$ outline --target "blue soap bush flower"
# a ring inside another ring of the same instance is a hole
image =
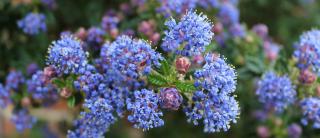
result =
[[[50,65],[55,68],[56,72],[60,75],[65,74],[78,74],[85,70],[86,69],[84,69],[88,62],[87,59],[88,54],[83,50],[82,43],[81,41],[70,35],[62,35],[60,39],[56,41],[53,42],[48,51],[47,64],[48,65]]]
[[[208,46],[211,42],[213,36],[213,32],[211,32],[211,28],[214,26],[209,21],[206,15],[200,14],[198,15],[196,12],[192,11],[188,11],[182,18],[180,22],[176,22],[173,18],[169,20],[165,23],[168,29],[165,33],[165,37],[163,38],[163,42],[161,46],[162,49],[167,52],[174,52],[179,55],[186,56],[193,56],[199,54],[204,51],[206,46]]]
[[[18,27],[22,29],[24,33],[31,35],[36,35],[40,33],[41,32],[45,32],[47,29],[45,19],[46,21],[46,18],[44,14],[40,13],[31,13],[33,12],[29,13],[22,19],[17,22],[18,26]]]
[[[131,99],[127,99],[127,108],[129,112],[131,112],[132,113],[128,116],[128,120],[132,123],[133,123],[135,128],[140,128],[144,130],[148,130],[152,128],[159,127],[164,125],[164,121],[161,118],[163,115],[162,111],[159,108],[158,103],[159,99],[158,95],[153,92],[152,90],[143,89],[140,91],[135,91],[134,93],[134,97]]]
[[[12,117],[11,116],[11,120],[15,125],[16,129],[18,132],[22,132],[27,129],[31,129],[34,124],[36,123],[37,119],[29,114],[29,111],[26,109],[19,109],[21,110],[14,111]]]
[[[275,110],[275,111],[280,113],[290,105],[294,103],[296,99],[296,95],[295,85],[293,85],[290,79],[286,76],[279,76],[277,75],[273,72],[267,72],[267,73],[263,75],[263,77],[259,80],[256,92],[256,94],[259,98],[259,101],[264,104],[265,107],[269,110]]]
[[[158,0],[161,6],[157,8],[157,12],[161,13],[163,15],[168,18],[174,14],[182,15],[185,11],[193,9],[197,6],[197,0]]]
[[[319,129],[320,127],[320,99],[316,97],[306,97],[308,98],[304,98],[300,103],[301,109],[302,109],[303,117],[301,120],[301,123],[304,125],[308,125],[308,123],[311,123],[313,127],[314,128]]]
[[[4,109],[4,107],[5,109],[10,102],[11,102],[10,95],[9,91],[0,83],[0,107]]]
[[[21,71],[13,70],[11,70],[7,76],[6,79],[6,84],[5,82],[6,86],[5,84],[6,89],[10,91],[11,90],[15,91],[19,90],[20,86],[24,84],[25,83],[25,79]]]

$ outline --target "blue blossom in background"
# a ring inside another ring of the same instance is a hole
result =
[[[219,7],[221,3],[220,4],[220,0],[199,0],[198,3],[199,5],[207,9],[212,7],[213,8],[218,8]]]
[[[81,112],[80,114],[81,118],[80,118],[74,122],[74,125],[76,129],[73,131],[68,130],[68,134],[67,137],[70,138],[98,138],[103,137],[104,134],[109,128],[116,120],[112,113],[114,109],[113,108],[110,104],[110,101],[106,99],[100,98],[96,99],[86,99],[84,105],[82,105],[90,111],[86,112]]]
[[[25,130],[27,129],[31,129],[34,124],[36,123],[37,119],[29,114],[29,111],[26,109],[19,109],[21,110],[14,111],[12,117],[11,116],[11,121],[15,124],[16,130],[21,133]]]
[[[191,56],[199,54],[204,51],[206,46],[210,44],[213,36],[213,32],[211,30],[213,26],[208,20],[208,19],[205,15],[199,14],[199,15],[193,11],[189,11],[186,15],[184,15],[179,23],[178,23],[173,19],[171,19],[165,23],[168,29],[165,33],[165,37],[163,38],[163,42],[161,46],[164,51],[168,52],[172,52],[172,51],[179,55],[187,56]]]
[[[246,31],[244,27],[245,26],[240,25],[242,24],[237,23],[232,25],[231,25],[229,29],[231,36],[236,38],[237,37],[242,38],[246,36]]]
[[[48,51],[49,54],[47,58],[47,65],[52,65],[50,66],[54,67],[56,72],[61,75],[64,74],[78,74],[82,72],[80,71],[84,71],[84,69],[88,62],[87,59],[87,55],[88,55],[82,48],[82,43],[74,37],[70,35],[62,35],[60,39],[56,41],[53,42]]]
[[[304,33],[300,36],[300,38],[299,42],[296,43],[295,48],[294,55],[297,59],[298,60],[297,67],[302,70],[307,69],[310,67],[311,67],[313,71],[319,75],[320,75],[320,30],[313,29]]]
[[[135,128],[140,128],[144,130],[148,130],[152,128],[164,126],[164,121],[160,118],[164,115],[158,107],[159,98],[157,94],[152,91],[145,89],[140,90],[142,91],[136,91],[135,90],[133,99],[127,99],[127,108],[129,112],[131,112],[132,113],[128,116],[128,120],[132,123],[133,123]]]
[[[258,82],[256,93],[259,97],[259,101],[264,104],[267,109],[273,109],[279,113],[286,109],[288,105],[292,104],[295,100],[296,98],[296,94],[295,87],[287,76],[278,76],[273,72],[267,72],[267,73],[263,75],[262,79]]]
[[[136,78],[141,74],[149,74],[151,71],[152,65],[154,65],[158,68],[160,66],[160,62],[163,58],[161,55],[151,48],[151,46],[146,42],[142,40],[134,40],[127,36],[119,36],[113,43],[108,46],[107,47],[106,53],[107,61],[111,66],[114,69],[131,78]]]
[[[32,63],[28,65],[27,68],[27,72],[26,70],[28,76],[29,74],[30,76],[37,72],[39,70],[39,66],[35,63]]]
[[[101,44],[103,44],[104,40],[104,36],[106,33],[105,31],[100,28],[96,27],[92,27],[88,30],[87,35],[87,37],[86,42],[90,45],[94,47],[96,49],[100,49]]]
[[[205,57],[206,64],[201,68],[203,69],[198,70],[194,73],[194,77],[196,78],[195,82],[195,86],[206,89],[206,90],[211,91],[228,94],[234,92],[236,87],[236,74],[234,69],[225,62],[225,60],[214,54],[207,54]]]
[[[302,109],[303,113],[303,119],[302,117],[301,122],[303,125],[307,125],[309,123],[307,122],[312,123],[313,128],[319,129],[320,127],[320,99],[315,97],[308,97],[310,98],[306,98],[301,101],[300,105]]]
[[[28,13],[25,17],[17,22],[18,26],[18,27],[22,29],[24,33],[31,35],[35,35],[40,33],[41,32],[45,32],[47,28],[46,27],[46,21],[45,23],[46,18],[44,14],[38,13]]]
[[[230,128],[230,124],[232,123],[236,123],[236,120],[239,115],[240,111],[238,103],[233,96],[229,96],[223,93],[219,93],[214,91],[210,91],[206,93],[202,91],[195,91],[192,99],[194,104],[193,106],[189,105],[184,110],[188,119],[188,122],[192,122],[195,125],[199,125],[198,121],[202,119],[203,120],[204,128],[204,132],[212,133],[216,132],[220,132],[221,130],[226,131]]]
[[[295,123],[291,124],[290,124],[287,129],[288,135],[289,137],[294,138],[300,138],[302,133],[302,129],[301,126]]]
[[[224,24],[223,25],[227,26],[231,26],[233,24],[239,23],[239,10],[233,5],[227,2],[226,2],[222,4],[219,10],[218,16],[220,21]]]
[[[10,95],[9,91],[6,90],[4,86],[0,83],[0,107],[2,108],[6,108],[9,103],[11,102]]]
[[[6,79],[6,84],[5,86],[7,90],[15,90],[15,91],[19,89],[19,87],[25,83],[25,79],[21,71],[11,70],[7,76]]]
[[[197,0],[158,0],[161,5],[158,9],[157,7],[157,12],[158,12],[165,16],[165,17],[169,17],[173,15],[174,14],[182,15],[185,11],[194,9],[197,5]]]
[[[41,0],[41,2],[42,4],[50,9],[56,9],[57,7],[57,5],[56,0]]]
[[[43,72],[44,71],[39,71],[35,73],[30,80],[27,80],[27,89],[30,94],[32,94],[32,97],[35,99],[39,100],[43,100],[46,102],[50,101],[54,101],[58,99],[59,98],[57,89],[51,82],[50,78],[47,77]]]
[[[114,29],[117,29],[118,24],[120,21],[119,17],[115,16],[107,15],[105,15],[102,20],[101,25],[103,29],[109,32]]]

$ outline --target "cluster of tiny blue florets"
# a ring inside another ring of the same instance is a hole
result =
[[[36,122],[37,121],[36,118],[30,115],[28,110],[26,109],[21,109],[13,112],[13,116],[11,117],[11,121],[14,123],[16,128],[18,132],[22,132],[27,129],[31,129],[32,127]]]
[[[218,16],[220,20],[224,25],[228,25],[231,26],[229,25],[235,24],[239,22],[239,14],[240,14],[237,8],[236,8],[233,4],[226,2],[224,3],[220,6],[220,7],[219,11]]]
[[[267,72],[258,83],[258,86],[256,92],[259,98],[259,101],[264,104],[267,109],[272,109],[278,112],[282,112],[287,106],[291,104],[295,101],[296,97],[296,94],[295,87],[287,76],[278,76],[273,72]]]
[[[50,78],[46,76],[43,72],[44,71],[39,71],[32,75],[32,78],[26,82],[28,88],[27,89],[30,94],[32,94],[32,96],[34,99],[41,100],[54,100],[58,99],[57,89],[51,82]]]
[[[107,47],[106,52],[106,56],[109,63],[113,69],[119,71],[125,75],[132,78],[136,78],[141,74],[149,74],[151,71],[152,64],[158,67],[160,66],[160,62],[163,58],[160,54],[153,50],[149,44],[142,40],[134,40],[127,36],[120,36],[111,44]]]
[[[17,22],[18,26],[18,27],[22,29],[24,33],[28,34],[33,35],[39,34],[41,32],[45,32],[47,28],[46,29],[46,24],[45,19],[46,19],[44,14],[36,13],[29,13],[22,19]]]
[[[165,16],[165,17],[169,17],[173,15],[174,14],[182,15],[185,11],[193,9],[197,6],[197,0],[158,0],[161,5],[158,9],[157,7],[157,12],[158,12]]]
[[[2,84],[0,82],[0,107],[3,108],[7,107],[7,106],[10,102],[11,101],[10,98],[10,94]]]
[[[100,49],[98,48],[102,43],[103,45],[104,39],[104,35],[105,37],[106,32],[100,28],[96,27],[92,27],[88,30],[86,42],[91,46],[92,46],[97,49]]]
[[[82,45],[82,43],[74,37],[69,35],[63,35],[60,40],[56,41],[54,41],[49,49],[49,54],[47,60],[47,64],[53,66],[58,74],[78,74],[84,69],[88,62],[87,59],[87,53],[83,50]]]
[[[227,64],[226,64],[224,60],[219,57],[212,54],[208,54],[205,59],[206,59],[206,63],[201,70],[196,71],[194,75],[196,79],[195,86],[200,89],[193,93],[193,97],[192,98],[193,104],[187,105],[184,109],[185,113],[188,118],[188,122],[192,122],[197,126],[199,120],[203,119],[204,126],[204,131],[209,133],[218,132],[221,130],[227,131],[230,127],[231,122],[235,123],[240,111],[239,106],[237,102],[232,94],[235,90],[236,84],[235,80],[236,76],[234,69]]]
[[[308,31],[304,33],[300,36],[300,40],[296,45],[294,53],[294,55],[297,59],[298,60],[297,67],[302,70],[309,69],[307,68],[312,68],[313,71],[319,75],[320,73],[320,30],[314,30]]]
[[[160,118],[161,116],[162,118],[163,114],[158,107],[158,104],[159,98],[157,94],[150,90],[144,89],[140,90],[142,91],[135,91],[134,93],[134,97],[131,99],[127,99],[127,108],[129,112],[131,112],[132,113],[128,116],[128,120],[132,123],[133,123],[135,128],[140,128],[144,130],[148,130],[151,128],[159,127],[164,125],[164,121]]]
[[[88,112],[81,112],[80,114],[81,118],[80,118],[74,122],[75,127],[76,125],[76,130],[68,132],[68,138],[88,138],[86,137],[98,138],[103,137],[104,133],[109,129],[110,125],[114,123],[116,119],[112,113],[114,109],[113,108],[110,104],[110,101],[106,99],[100,98],[96,99],[87,99],[83,105],[83,106],[89,110]]]
[[[12,90],[17,91],[20,87],[22,85],[25,83],[25,79],[21,71],[12,70],[7,76],[6,79],[6,84],[5,86],[7,90]]]
[[[168,31],[165,32],[165,37],[163,38],[163,42],[161,46],[164,51],[170,52],[172,51],[179,55],[187,56],[191,56],[201,54],[199,53],[204,52],[206,46],[208,46],[211,42],[213,35],[211,28],[213,27],[206,16],[201,14],[199,15],[192,11],[188,12],[187,13],[187,14],[183,16],[180,22],[178,23],[173,19],[171,19],[164,24],[168,27]]]
[[[310,97],[302,100],[300,104],[302,109],[304,118],[301,121],[303,125],[307,125],[309,121],[313,123],[313,128],[315,128],[319,129],[320,127],[320,99],[315,97]]]

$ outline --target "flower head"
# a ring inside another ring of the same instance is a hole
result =
[[[269,109],[273,109],[278,112],[282,112],[287,106],[291,104],[295,101],[296,95],[295,87],[287,76],[278,76],[273,72],[267,72],[258,83],[258,87],[256,91],[256,93],[258,96],[261,103],[265,104],[265,107]]]
[[[174,110],[178,110],[183,100],[183,99],[178,90],[174,88],[163,88],[160,90],[159,97],[159,103],[161,107],[161,108]]]
[[[239,10],[235,7],[236,6],[230,3],[226,2],[222,4],[219,10],[218,16],[221,21],[223,24],[224,25],[229,26],[233,24],[235,24],[239,22]]]
[[[86,41],[87,41],[89,45],[91,45],[97,49],[99,49],[96,47],[99,47],[102,43],[103,45],[104,40],[104,36],[106,33],[105,31],[99,28],[95,27],[91,27],[88,31],[87,33],[87,37]]]
[[[319,129],[320,127],[320,100],[319,98],[311,97],[310,98],[306,98],[302,100],[300,104],[303,112],[303,119],[302,117],[301,121],[303,125],[307,125],[309,121],[310,122],[313,123],[313,128]]]
[[[161,5],[161,7],[157,8],[157,12],[158,12],[165,16],[165,17],[169,17],[173,15],[173,14],[177,14],[179,15],[184,13],[185,11],[194,9],[196,7],[197,1],[198,0],[158,0]]]
[[[87,54],[82,48],[82,43],[74,37],[69,35],[62,35],[60,39],[56,41],[54,41],[49,49],[48,53],[49,53],[47,60],[47,64],[52,66],[55,70],[57,74],[61,75],[62,74],[79,74],[84,68],[87,64],[88,63],[87,58]]]
[[[10,96],[10,94],[0,82],[0,106],[1,108],[5,108],[11,101]]]
[[[45,32],[47,28],[46,27],[45,19],[45,15],[40,13],[28,13],[25,17],[17,22],[18,26],[18,27],[22,29],[24,33],[31,35],[35,35],[40,33],[41,32]]]
[[[18,110],[13,112],[13,116],[11,117],[11,121],[14,123],[16,128],[18,132],[22,132],[27,129],[31,129],[32,127],[36,122],[36,118],[30,115],[29,116],[29,111],[25,109],[20,109],[22,110]]]
[[[163,42],[161,46],[164,51],[171,52],[175,52],[180,55],[185,56],[191,56],[199,54],[204,51],[206,46],[208,46],[211,42],[213,35],[212,30],[211,32],[212,25],[208,20],[206,16],[201,14],[199,15],[192,11],[188,11],[187,14],[182,17],[181,21],[177,23],[174,19],[171,19],[165,23],[169,30],[165,32],[165,37],[163,38]]]
[[[157,94],[156,94],[152,91],[145,89],[140,90],[142,91],[136,91],[135,90],[133,99],[127,99],[127,109],[132,113],[128,116],[128,120],[132,123],[133,123],[135,128],[140,128],[144,130],[147,130],[151,128],[159,127],[164,125],[164,121],[160,118],[163,114],[158,107],[159,98]]]
[[[7,75],[6,80],[6,86],[5,86],[7,90],[18,90],[20,86],[24,84],[25,83],[25,79],[21,71],[11,70],[9,74]]]

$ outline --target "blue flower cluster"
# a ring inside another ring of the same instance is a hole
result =
[[[28,13],[25,17],[17,22],[18,26],[18,27],[22,29],[24,33],[31,35],[35,35],[40,33],[41,32],[45,32],[47,28],[46,27],[46,23],[45,21],[46,19],[44,14],[36,13]]]
[[[87,59],[88,54],[83,50],[81,41],[70,35],[62,35],[60,40],[56,41],[53,42],[48,52],[49,54],[47,58],[47,65],[50,65],[54,67],[58,75],[67,74],[78,74],[84,71],[84,69],[88,62]]]
[[[76,130],[68,132],[68,138],[88,138],[86,137],[98,138],[103,137],[104,133],[107,131],[111,124],[113,124],[116,120],[112,113],[114,109],[113,108],[110,104],[110,101],[106,99],[102,98],[97,98],[99,99],[94,99],[86,100],[83,106],[89,110],[88,112],[82,112],[80,113],[81,117],[73,123],[76,127]]]
[[[320,30],[313,29],[302,34],[299,41],[296,45],[295,48],[294,55],[297,59],[298,60],[297,67],[302,70],[309,69],[307,68],[312,68],[313,71],[319,75],[320,75],[320,59],[319,61],[320,55]]]
[[[320,99],[315,97],[308,97],[310,98],[306,98],[301,101],[300,105],[302,109],[304,118],[301,121],[303,125],[307,125],[309,121],[313,123],[313,128],[315,128],[319,129],[320,127]]]
[[[113,43],[106,47],[106,53],[107,60],[111,66],[114,70],[119,71],[126,76],[130,77],[131,78],[138,78],[139,74],[149,74],[151,71],[152,64],[158,67],[160,66],[160,62],[163,58],[160,54],[153,50],[149,44],[142,40],[134,40],[127,36],[119,36]]]
[[[9,93],[1,83],[0,84],[0,107],[2,108],[6,108],[8,104],[9,104],[11,100],[10,99],[10,94]]]
[[[25,83],[25,79],[21,71],[12,70],[7,76],[6,79],[6,86],[5,86],[7,90],[11,90],[16,91],[20,88],[19,87]]]
[[[213,54],[209,54],[205,56],[206,63],[201,70],[197,70],[194,74],[196,79],[195,86],[199,89],[193,93],[192,102],[193,100],[193,105],[187,105],[184,110],[188,118],[188,122],[192,122],[196,125],[198,125],[198,120],[203,119],[204,126],[204,131],[209,133],[218,132],[221,130],[227,131],[230,127],[231,122],[235,123],[240,111],[239,106],[235,98],[231,94],[235,91],[236,85],[236,75],[234,69],[227,64],[220,57]]]
[[[56,0],[41,0],[41,2],[42,4],[50,9],[56,9],[57,7],[57,5]]]
[[[101,25],[101,27],[105,30],[109,32],[112,30],[117,29],[118,24],[120,21],[119,17],[115,16],[107,15],[105,15],[102,20]]]
[[[11,121],[14,123],[16,128],[18,132],[23,132],[24,130],[32,128],[32,127],[36,122],[37,121],[36,118],[30,115],[29,116],[29,111],[26,109],[19,109],[21,110],[14,111],[12,118],[11,116]]]
[[[278,76],[273,72],[267,72],[267,73],[263,75],[262,79],[258,82],[258,86],[256,92],[259,98],[259,101],[264,104],[266,108],[270,110],[271,109],[276,111],[280,113],[281,112],[289,105],[293,103],[294,102],[296,98],[296,94],[295,87],[287,76]]]
[[[94,47],[96,49],[100,49],[99,47],[104,41],[104,37],[106,33],[105,31],[100,28],[96,27],[91,27],[88,31],[86,41],[89,45]]]
[[[157,12],[162,14],[165,17],[169,17],[175,14],[181,15],[182,14],[188,10],[194,9],[195,8],[197,4],[197,0],[158,0],[161,5],[158,9],[157,7]]]
[[[28,88],[27,89],[30,94],[32,94],[33,99],[42,100],[49,101],[47,100],[54,101],[58,99],[58,95],[57,88],[52,84],[50,79],[49,77],[45,75],[43,71],[39,71],[32,75],[32,78],[26,82]]]
[[[232,26],[230,25],[235,24],[239,22],[239,16],[240,14],[238,10],[233,4],[226,2],[222,4],[221,5],[221,6],[219,10],[218,16],[220,20],[224,25],[229,26],[227,25]]]
[[[164,121],[160,118],[163,114],[158,107],[158,103],[159,99],[158,95],[153,92],[153,91],[145,89],[140,90],[142,91],[135,91],[134,93],[134,97],[131,99],[127,99],[127,109],[132,113],[128,116],[128,120],[132,123],[133,123],[135,128],[140,128],[144,130],[148,130],[151,128],[159,127],[164,125]]]
[[[208,20],[207,16],[200,14],[199,16],[196,12],[190,11],[185,15],[184,15],[179,23],[178,23],[173,19],[171,19],[165,23],[169,30],[165,32],[165,37],[163,38],[163,42],[161,46],[164,51],[169,52],[173,51],[174,52],[179,55],[188,56],[192,56],[197,55],[204,51],[206,46],[208,46],[211,42],[213,35],[214,34],[210,31],[213,26]]]

